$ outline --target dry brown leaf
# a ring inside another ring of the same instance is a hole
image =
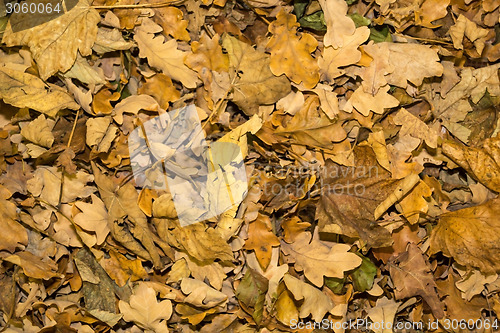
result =
[[[23,127],[21,131],[21,135],[26,139],[34,143],[47,148],[51,147],[54,141],[54,137],[49,126],[47,120],[43,114]]]
[[[270,59],[265,53],[255,50],[249,45],[229,35],[225,35],[222,41],[222,45],[229,55],[230,78],[233,83],[231,87],[233,91],[233,95],[232,99],[247,115],[252,115],[258,112],[259,105],[273,104],[281,98],[287,95],[290,91],[290,84],[287,78],[283,76],[277,77],[271,72],[270,65]]]
[[[330,298],[320,290],[313,286],[298,279],[287,273],[284,277],[284,281],[288,290],[292,293],[294,299],[298,301],[303,301],[300,306],[299,315],[300,318],[307,318],[310,314],[312,319],[318,322],[322,320],[326,313],[333,309],[334,305]]]
[[[272,247],[280,245],[280,241],[272,231],[271,220],[267,216],[260,214],[257,219],[249,224],[248,234],[249,238],[245,242],[244,248],[248,250],[253,250],[255,253],[259,262],[263,269],[266,269],[271,261]]]
[[[15,204],[8,200],[12,195],[7,188],[0,184],[0,219],[1,227],[3,231],[0,235],[0,250],[6,250],[12,253],[19,245],[27,245],[28,241],[28,235],[26,230],[16,221],[17,215]]]
[[[432,310],[435,317],[439,319],[444,316],[444,311],[442,303],[440,301],[435,288],[437,287],[432,274],[430,265],[426,260],[421,250],[417,245],[410,243],[406,252],[403,253],[389,262],[391,278],[395,286],[395,293],[396,299],[402,299],[420,295],[426,302]]]

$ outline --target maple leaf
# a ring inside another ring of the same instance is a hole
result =
[[[500,252],[498,241],[499,230],[498,218],[500,211],[499,199],[493,199],[481,205],[462,209],[452,212],[448,212],[440,216],[438,225],[433,231],[431,235],[430,242],[431,252],[434,253],[441,251],[445,255],[453,258],[460,264],[467,267],[477,267],[484,273],[494,273],[500,270],[500,263],[496,259]]]
[[[169,332],[166,321],[172,316],[172,304],[170,300],[165,300],[158,302],[156,298],[156,291],[152,288],[142,283],[140,283],[134,290],[129,302],[127,302],[120,300],[118,305],[125,321],[133,322],[146,331],[144,332]]]
[[[313,88],[319,82],[319,75],[317,62],[310,54],[315,51],[318,44],[315,38],[311,34],[297,32],[298,24],[294,15],[288,14],[283,10],[278,13],[276,21],[272,22],[269,26],[269,32],[273,34],[266,46],[271,52],[271,57],[270,68],[274,75],[279,76],[284,74],[292,81],[298,84],[302,82],[306,88]]]
[[[91,196],[93,203],[91,204],[83,202],[76,202],[75,206],[82,211],[74,217],[74,222],[83,229],[95,233],[96,237],[96,244],[101,245],[105,240],[109,232],[108,219],[108,215],[103,202],[96,196],[93,193]],[[88,246],[95,245],[93,244]]]
[[[38,65],[41,79],[46,79],[58,71],[65,72],[72,67],[77,57],[78,52],[83,56],[89,56],[92,52],[92,47],[96,39],[100,17],[98,13],[95,9],[91,8],[87,0],[80,0],[77,5],[63,15],[53,20],[35,27],[17,32],[13,32],[9,25],[5,31],[2,42],[9,46],[24,45],[29,47]]]
[[[353,253],[349,252],[350,246],[346,244],[330,244],[313,238],[311,242],[311,233],[305,232],[296,238],[293,243],[289,244],[282,242],[282,251],[286,254],[289,261],[295,263],[296,270],[304,271],[306,278],[318,287],[322,287],[324,282],[323,276],[343,278],[345,272],[353,269],[357,267],[361,264],[361,258]]]

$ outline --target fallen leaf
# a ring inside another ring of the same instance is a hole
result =
[[[271,56],[270,67],[273,74],[277,76],[284,74],[292,81],[298,84],[302,82],[306,88],[313,88],[318,83],[319,79],[318,66],[316,61],[310,54],[315,51],[318,44],[314,37],[310,34],[297,32],[298,24],[294,15],[288,14],[284,11],[280,11],[277,16],[277,19],[269,25],[269,32],[273,35],[266,46],[271,52]]]
[[[125,321],[137,323],[136,324],[147,332],[161,332],[159,333],[169,332],[166,321],[172,316],[172,304],[170,300],[157,301],[156,296],[157,292],[152,288],[142,283],[140,283],[134,290],[129,302],[119,301],[119,307]]]
[[[73,66],[78,52],[83,56],[89,56],[92,52],[92,47],[96,39],[98,29],[97,25],[100,21],[99,13],[91,7],[87,0],[80,0],[77,5],[63,15],[53,20],[35,27],[17,32],[13,32],[9,25],[4,33],[2,42],[9,46],[21,45],[25,45],[29,47],[38,65],[40,73],[40,77],[44,80],[59,71],[64,73]]]
[[[342,278],[345,272],[353,269],[359,266],[362,261],[360,257],[353,253],[349,252],[350,246],[346,244],[332,243],[323,242],[315,239],[311,239],[311,234],[306,232],[295,239],[293,243],[289,244],[283,242],[281,247],[283,252],[287,257],[288,262],[295,263],[295,266],[298,271],[303,271],[306,278],[318,287],[322,287],[324,282],[323,279],[324,276]]]

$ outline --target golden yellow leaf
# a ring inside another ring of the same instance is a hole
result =
[[[216,306],[226,301],[228,297],[223,293],[218,291],[201,281],[189,278],[184,278],[181,282],[181,289],[184,294],[188,295],[184,301],[195,306],[203,308],[211,308]]]
[[[377,93],[373,95],[364,91],[362,87],[357,88],[347,102],[344,107],[344,111],[348,112],[352,112],[353,107],[364,116],[368,116],[370,111],[379,114],[383,114],[386,109],[395,107],[399,105],[399,101],[393,96],[387,93],[391,86],[387,85],[380,88]]]
[[[255,253],[259,262],[263,269],[267,268],[271,260],[272,248],[274,246],[279,246],[280,242],[277,236],[272,231],[271,222],[268,216],[260,214],[257,219],[249,224],[248,234],[249,238],[245,242],[244,248],[248,250],[253,250]]]
[[[188,21],[183,19],[183,14],[181,10],[177,8],[173,7],[159,7],[154,9],[155,15],[153,18],[156,22],[162,26],[164,33],[173,37],[178,40],[189,41],[190,37],[186,29],[188,25]]]
[[[130,260],[121,254],[113,250],[109,251],[110,258],[106,259],[103,259],[99,262],[104,269],[112,279],[116,282],[118,286],[122,287],[129,281],[135,281],[147,278],[148,274],[143,267],[139,259]]]
[[[432,24],[433,21],[440,19],[444,17],[448,14],[447,8],[450,3],[450,0],[425,0],[421,5],[419,10],[416,14],[415,18],[416,24],[429,28],[438,28],[443,24]]]
[[[403,213],[403,214],[411,224],[415,224],[419,222],[420,213],[427,213],[428,209],[428,201],[424,198],[428,198],[432,195],[432,191],[426,183],[421,181],[402,199],[401,199],[396,207],[398,207],[398,210]]]
[[[57,72],[65,72],[73,66],[78,52],[83,56],[89,56],[92,52],[92,47],[96,39],[100,18],[99,14],[95,9],[91,8],[87,0],[80,0],[78,4],[68,12],[53,20],[35,27],[17,32],[13,32],[9,24],[4,34],[2,42],[10,46],[21,45],[25,45],[29,47],[38,66],[41,79],[46,79]]]
[[[316,61],[310,54],[315,51],[318,44],[316,39],[312,35],[305,33],[301,33],[297,31],[298,25],[295,15],[289,14],[282,10],[278,14],[275,21],[269,25],[269,31],[272,35],[266,47],[270,49],[271,55],[270,67],[273,74],[277,76],[284,74],[293,82],[299,84],[302,82],[306,88],[313,88],[319,81],[319,68]]]
[[[174,102],[180,98],[180,93],[173,84],[171,78],[162,73],[160,73],[148,78],[146,78],[146,82],[138,89],[138,93],[153,96],[159,105],[162,109],[167,110],[169,106],[169,102]]]

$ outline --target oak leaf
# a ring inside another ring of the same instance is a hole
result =
[[[298,279],[287,273],[285,274],[283,279],[288,290],[292,293],[295,300],[304,302],[300,305],[299,316],[301,318],[305,318],[311,315],[312,319],[318,322],[322,320],[326,313],[330,311],[334,308],[334,304],[330,298],[320,290],[313,286],[305,282]]]
[[[183,63],[187,53],[177,49],[177,41],[173,39],[166,41],[163,36],[155,36],[155,33],[161,32],[161,27],[152,22],[146,25],[143,20],[143,25],[136,28],[134,39],[138,44],[140,52],[139,54],[141,58],[147,58],[150,65],[160,70],[165,74],[169,76],[173,79],[180,82],[188,88],[195,88],[198,81],[196,73],[189,68]]]
[[[324,37],[324,46],[331,46],[335,49],[342,47],[347,43],[346,39],[351,37],[355,32],[356,27],[354,22],[351,18],[347,16],[348,6],[346,2],[342,0],[319,0],[320,4],[324,14],[327,27],[327,31]],[[368,36],[364,39],[368,38]]]
[[[267,268],[271,260],[272,247],[281,245],[277,236],[273,233],[270,218],[259,213],[259,217],[254,221],[249,224],[248,234],[249,238],[245,242],[245,249],[254,251],[261,266],[265,269]]]
[[[463,49],[463,38],[466,37],[473,43],[476,49],[478,55],[481,55],[486,41],[488,37],[489,30],[478,27],[474,22],[470,20],[463,15],[461,13],[453,26],[449,28],[449,33],[452,39],[454,47],[457,49]]]
[[[351,270],[357,267],[361,264],[361,258],[354,253],[349,252],[350,246],[346,244],[333,243],[332,244],[315,239],[311,239],[311,233],[305,232],[299,236],[290,244],[283,242],[281,247],[289,262],[295,263],[296,270],[303,271],[306,278],[318,287],[323,287],[323,276],[342,278],[344,277],[344,272]]]
[[[387,297],[383,297],[378,299],[375,306],[367,311],[370,318],[374,323],[385,323],[386,325],[378,325],[378,327],[374,325],[373,330],[376,333],[393,333],[392,327],[394,326],[390,326],[386,323],[393,323],[399,307],[400,303],[395,302],[393,299],[388,299]]]
[[[47,148],[51,147],[54,141],[54,137],[44,115],[43,114],[25,126],[21,130],[21,135],[28,140],[34,143]]]
[[[391,108],[399,106],[399,101],[394,97],[388,93],[391,86],[387,85],[380,88],[377,93],[373,95],[364,91],[362,87],[357,88],[347,102],[344,107],[345,112],[352,112],[353,107],[364,116],[367,117],[370,111],[379,114],[383,114],[386,108]]]
[[[343,37],[342,46],[336,48],[329,46],[324,48],[322,56],[318,61],[320,69],[322,75],[321,78],[331,83],[332,83],[335,78],[344,74],[344,71],[339,68],[357,63],[361,58],[361,53],[358,49],[359,46],[368,39],[370,32],[368,28],[363,26],[356,29],[352,35]],[[347,19],[352,21],[349,17]]]
[[[292,81],[298,84],[302,82],[306,88],[313,88],[319,82],[319,74],[317,62],[310,54],[315,51],[318,44],[315,38],[311,34],[297,32],[299,26],[294,15],[288,14],[283,10],[278,13],[275,21],[269,25],[269,31],[272,35],[266,47],[270,49],[271,55],[270,67],[273,74],[277,76],[284,74]]]

